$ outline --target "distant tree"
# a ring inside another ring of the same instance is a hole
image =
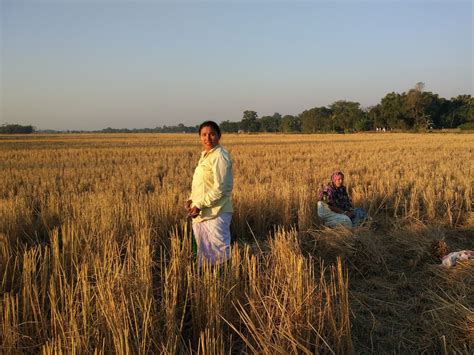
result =
[[[375,122],[376,126],[385,122],[388,127],[393,128],[407,129],[412,128],[414,123],[412,119],[409,118],[405,97],[406,99],[406,94],[400,94],[393,92],[386,95],[381,101],[379,105],[380,115],[379,121]]]
[[[177,127],[173,127],[173,132],[174,130],[178,133],[184,132],[187,133],[194,133],[198,131],[198,127],[192,126],[186,126],[182,123],[179,123]]]
[[[278,132],[280,128],[282,116],[278,113],[275,113],[271,116],[264,116],[260,118],[260,131],[265,132]]]
[[[425,86],[425,83],[423,82],[417,82],[414,87],[415,91],[420,92],[420,93],[424,90]]]
[[[380,105],[380,104],[373,106],[372,106],[368,108],[367,113],[366,113],[369,119],[372,123],[372,128],[375,129],[375,128],[388,127],[386,120],[382,114],[382,113]]]
[[[406,106],[408,110],[408,113],[416,128],[424,128],[428,125],[428,121],[431,119],[430,115],[426,112],[428,108],[432,103],[433,99],[431,95],[427,95],[423,90],[424,84],[420,82],[415,85],[415,88],[409,90],[406,96]]]
[[[473,112],[473,106],[472,102],[474,102],[473,98],[469,95],[458,95],[458,96],[449,100],[442,99],[441,127],[453,128],[470,121],[474,121]]]
[[[232,122],[228,120],[224,121],[222,121],[219,125],[221,130],[224,132],[230,133],[234,133],[238,132],[239,128],[239,123],[237,122]]]
[[[280,130],[287,133],[292,132],[300,132],[301,130],[301,122],[299,117],[291,115],[286,115],[282,118]]]
[[[446,107],[446,99],[438,97],[440,95],[430,92],[423,92],[421,96],[425,106],[422,107],[422,119],[417,121],[420,128],[426,127],[427,128],[440,128],[444,127],[443,117],[445,113],[444,111]]]
[[[315,107],[308,110],[303,111],[300,115],[301,125],[301,131],[305,133],[314,133],[320,131],[328,131],[332,129],[332,125],[331,118],[332,112],[329,108],[323,107]]]
[[[369,115],[371,108],[366,108],[368,109],[362,110],[364,114],[355,122],[354,129],[357,131],[368,131],[374,129],[374,121],[370,114]]]
[[[7,123],[0,126],[0,134],[29,134],[34,133],[35,129],[32,125],[28,125],[10,124]]]
[[[469,108],[468,113],[467,122],[474,122],[474,97],[470,97],[468,101],[470,103],[468,104]]]
[[[263,132],[272,132],[272,128],[271,130],[272,124],[272,116],[263,116],[259,119],[260,123],[260,131]]]
[[[363,119],[364,113],[360,107],[360,103],[342,100],[340,100],[333,103],[330,107],[332,113],[332,117],[334,121],[334,127],[337,129],[349,130],[354,129],[355,123]]]
[[[260,128],[260,123],[258,120],[258,116],[257,112],[249,110],[247,110],[243,112],[243,117],[240,125],[241,129],[247,132],[258,132]]]

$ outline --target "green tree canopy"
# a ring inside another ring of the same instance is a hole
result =
[[[332,125],[331,118],[332,112],[329,108],[323,107],[315,107],[308,110],[303,111],[300,115],[301,125],[301,131],[305,133],[314,133],[320,131],[328,131],[332,129]]]
[[[239,131],[239,123],[237,122],[232,122],[228,120],[221,122],[219,126],[220,126],[220,129],[224,132],[231,133],[235,133]]]
[[[408,115],[405,98],[405,93],[403,95],[393,92],[386,95],[381,101],[379,105],[380,113],[380,120],[376,121],[375,124],[377,127],[379,123],[383,127],[407,129],[412,127],[413,123],[410,119]]]
[[[339,129],[348,130],[354,129],[355,123],[363,119],[364,113],[360,107],[360,103],[349,101],[341,100],[333,103],[330,107],[332,113],[332,117],[335,130]]]
[[[256,111],[244,111],[242,120],[238,123],[225,121],[223,130],[235,131],[237,126],[241,129],[248,132],[298,132],[313,133],[321,131],[355,131],[371,130],[376,127],[408,130],[412,129],[441,128],[452,128],[461,126],[468,127],[474,126],[474,99],[469,95],[462,95],[449,99],[442,98],[437,94],[423,90],[425,86],[423,82],[419,82],[407,92],[400,93],[392,92],[385,95],[378,104],[363,110],[358,102],[342,100],[337,101],[328,107],[316,107],[305,110],[297,116],[287,115],[282,118],[280,114],[276,113],[272,116],[264,116],[259,119]]]
[[[286,115],[282,118],[280,130],[283,132],[287,133],[292,132],[300,132],[301,128],[301,122],[299,117],[291,115]]]
[[[280,128],[282,116],[278,113],[275,113],[271,116],[264,116],[260,118],[260,131],[265,132],[278,132]]]
[[[31,125],[8,124],[7,124],[4,124],[0,126],[0,134],[29,134],[34,132],[35,130],[33,126]]]
[[[247,110],[243,112],[243,117],[240,125],[241,129],[247,132],[258,132],[260,129],[260,123],[258,120],[258,116],[257,112],[249,110]]]

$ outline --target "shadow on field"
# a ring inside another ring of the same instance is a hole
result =
[[[359,205],[370,211],[373,221],[352,230],[341,228],[330,229],[322,226],[316,212],[316,203],[312,201],[308,203],[306,215],[301,218],[301,208],[291,206],[285,210],[285,201],[276,199],[271,206],[275,208],[271,214],[262,206],[258,208],[247,206],[240,209],[250,211],[248,215],[235,216],[233,233],[243,237],[238,241],[256,245],[252,232],[258,241],[258,249],[265,250],[268,240],[262,242],[261,236],[268,235],[271,239],[276,230],[274,225],[290,225],[296,228],[302,254],[314,260],[316,269],[321,261],[326,265],[333,265],[340,256],[348,271],[353,346],[356,353],[471,353],[474,349],[474,313],[474,262],[461,262],[456,267],[449,269],[440,266],[441,260],[434,253],[433,246],[441,241],[446,243],[451,252],[465,249],[474,250],[474,226],[472,213],[466,212],[458,219],[464,223],[453,227],[428,219],[424,221],[412,216],[393,217],[410,211],[393,208],[395,197],[385,198],[376,195],[372,201],[360,201]],[[281,214],[283,210],[289,213],[284,224]]]
[[[440,260],[433,255],[433,244],[439,241],[445,241],[451,251],[466,249],[474,249],[474,233],[471,223],[455,229],[439,225],[429,225],[414,219],[398,219],[381,216],[376,216],[378,227],[375,231],[369,225],[349,230],[341,228],[329,229],[319,226],[300,232],[300,239],[302,251],[316,259],[322,259],[326,263],[333,263],[339,255],[348,269],[352,332],[352,338],[356,353],[472,353],[474,346],[473,328],[474,288],[474,265],[472,261],[459,263],[456,267],[449,269],[440,266]]]

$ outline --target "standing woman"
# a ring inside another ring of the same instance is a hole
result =
[[[233,210],[231,196],[233,185],[233,179],[232,160],[227,150],[219,144],[221,133],[218,125],[212,121],[204,121],[199,128],[199,136],[204,149],[201,155],[193,176],[192,185],[192,191],[190,197],[186,202],[187,215],[193,219],[192,226],[197,246],[197,255],[199,266],[206,262],[212,265],[220,264],[230,259],[230,226]]]

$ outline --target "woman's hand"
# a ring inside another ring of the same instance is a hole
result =
[[[344,214],[349,217],[351,218],[355,216],[353,211],[345,211]]]
[[[185,202],[185,206],[184,206],[187,212],[187,216],[193,218],[197,217],[199,215],[200,211],[201,210],[197,207],[196,206],[192,207],[192,200],[190,199]]]
[[[197,207],[195,206],[189,209],[188,210],[188,217],[195,218],[199,215],[200,211],[201,210]]]

